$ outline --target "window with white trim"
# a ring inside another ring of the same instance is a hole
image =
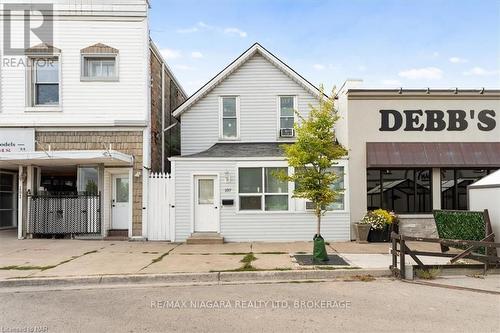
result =
[[[288,211],[289,207],[289,201],[288,182],[280,180],[276,177],[276,173],[281,172],[287,172],[288,167],[245,167],[238,169],[238,174],[239,184],[238,188],[239,196],[239,210],[244,211],[250,210],[261,211]]]
[[[82,55],[82,79],[87,80],[117,80],[118,77],[117,72],[117,62],[116,55]]]
[[[295,136],[293,131],[295,118],[294,119],[295,107],[295,96],[279,96],[279,122],[280,136]]]
[[[335,173],[338,177],[336,181],[329,186],[334,190],[344,190],[344,166],[336,166],[331,168],[331,171]],[[328,211],[341,211],[345,210],[344,192],[340,192],[337,197],[335,201],[328,205],[326,209]],[[306,200],[306,210],[314,210],[315,206],[310,200]]]
[[[50,106],[59,105],[60,95],[59,57],[30,57],[31,70],[30,101],[31,106]]]
[[[238,101],[238,97],[234,96],[228,96],[224,97],[221,97],[221,134],[222,139],[238,139],[238,117],[239,111],[238,109],[239,105]]]

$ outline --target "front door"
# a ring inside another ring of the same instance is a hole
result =
[[[112,229],[128,229],[129,225],[129,214],[130,210],[129,193],[130,189],[129,184],[129,177],[126,173],[122,175],[114,175],[112,178],[113,197],[112,198]]]
[[[195,191],[194,196],[194,232],[218,232],[218,204],[216,184],[217,176],[194,176],[194,187]]]

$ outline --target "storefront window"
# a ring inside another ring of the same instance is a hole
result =
[[[426,213],[431,212],[432,208],[431,173],[431,169],[367,169],[367,210],[382,208],[394,211],[399,214],[410,213]]]
[[[441,169],[441,208],[451,210],[467,210],[468,206],[467,186],[475,182],[497,169]]]

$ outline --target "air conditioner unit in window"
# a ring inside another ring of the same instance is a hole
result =
[[[306,201],[306,210],[313,210],[315,209],[315,205],[314,203],[310,201]]]
[[[280,137],[293,137],[295,136],[294,129],[292,128],[283,128],[281,129],[280,130]]]

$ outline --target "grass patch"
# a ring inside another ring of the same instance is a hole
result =
[[[170,251],[167,251],[169,252],[164,253],[158,257],[153,259],[152,260],[151,264],[156,263],[160,261],[166,256],[168,255]]]
[[[258,259],[254,256],[253,252],[251,252],[245,255],[245,256],[240,262],[244,263],[248,263],[249,264],[253,261],[257,260]]]
[[[376,278],[371,275],[357,275],[344,279],[344,281],[348,282],[357,281],[366,282],[370,282],[376,280]]]
[[[431,268],[426,270],[418,269],[415,270],[416,276],[421,279],[430,280],[437,278],[440,275],[441,271],[439,268]]]
[[[57,265],[38,266],[22,266],[10,265],[12,266],[8,266],[0,267],[0,270],[40,270],[42,271],[50,269],[56,267]]]

